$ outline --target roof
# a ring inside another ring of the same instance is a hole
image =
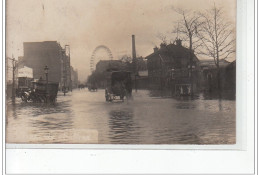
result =
[[[38,41],[36,42],[24,42],[24,44],[42,44],[55,43],[59,43],[56,41]]]
[[[100,60],[96,65],[96,71],[101,72],[103,72],[107,70],[108,69],[122,69],[126,66],[125,65],[121,60]]]
[[[36,48],[41,49],[45,48],[46,50],[46,48],[50,49],[51,47],[51,49],[59,47],[57,48],[61,48],[60,43],[59,43],[56,41],[43,41],[41,42],[23,42],[24,50],[28,49],[29,48],[34,48],[34,49]]]
[[[158,50],[147,56],[146,55],[146,59],[148,59],[154,56],[157,56],[159,54],[165,54],[169,55],[167,54],[173,55],[177,57],[180,57],[184,55],[188,55],[189,53],[189,49],[181,45],[169,44],[170,45],[165,45],[161,47]],[[199,61],[195,54],[193,53],[194,58],[198,60]]]
[[[205,60],[200,60],[200,66],[203,67],[215,67],[216,65],[214,60],[212,59],[209,59]],[[231,63],[227,61],[222,59],[222,60],[219,61],[219,66],[221,67],[225,67],[229,65]]]
[[[236,67],[236,60],[234,60],[234,61],[230,63],[227,67],[227,69],[232,69]]]

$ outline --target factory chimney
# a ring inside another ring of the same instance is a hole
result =
[[[136,55],[135,42],[135,35],[132,35],[132,57],[134,61],[136,59]]]
[[[137,63],[136,56],[135,41],[135,35],[132,35],[132,57],[133,61],[132,59],[133,71],[135,79],[134,83],[135,89],[136,93],[137,91],[137,83],[136,79],[137,73]]]

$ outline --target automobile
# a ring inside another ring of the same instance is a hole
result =
[[[59,83],[55,82],[47,82],[43,80],[39,81],[32,82],[33,85],[32,88],[28,89],[27,91],[23,91],[21,95],[21,97],[22,101],[27,102],[31,101],[37,103],[42,103],[40,102],[49,103],[53,103],[56,101],[58,90]]]

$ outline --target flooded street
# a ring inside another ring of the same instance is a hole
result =
[[[59,94],[55,105],[47,104],[23,103],[18,97],[15,104],[8,102],[7,107],[6,130],[6,143],[79,143],[122,144],[235,144],[236,137],[235,112],[235,101],[227,100],[204,100],[202,96],[195,100],[152,97],[149,96],[149,91],[143,90],[138,90],[138,92],[133,92],[133,101],[126,102],[116,101],[111,103],[105,101],[104,89],[96,92],[90,92],[86,89],[81,90],[75,90],[69,93],[65,96]]]

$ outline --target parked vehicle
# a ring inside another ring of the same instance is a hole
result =
[[[32,87],[32,83],[31,83],[33,79],[33,78],[22,77],[18,77],[18,88],[16,90],[16,96],[18,97],[22,97],[20,96],[24,93],[22,92],[30,91],[28,90]]]
[[[119,97],[120,100],[124,101],[124,97],[126,97],[128,100],[132,95],[132,87],[131,76],[131,72],[125,71],[112,71],[107,73],[107,79],[105,91],[105,97],[106,101],[111,101],[115,100]]]
[[[47,85],[46,81],[40,80],[42,81],[33,82],[33,87],[27,91],[24,91],[21,95],[21,99],[25,102],[31,101],[34,102],[39,102],[52,103],[56,101],[56,99],[58,91],[58,85],[60,84],[53,82],[48,82],[48,84]]]
[[[92,83],[88,85],[88,90],[91,91],[97,91],[97,87],[96,83]]]

